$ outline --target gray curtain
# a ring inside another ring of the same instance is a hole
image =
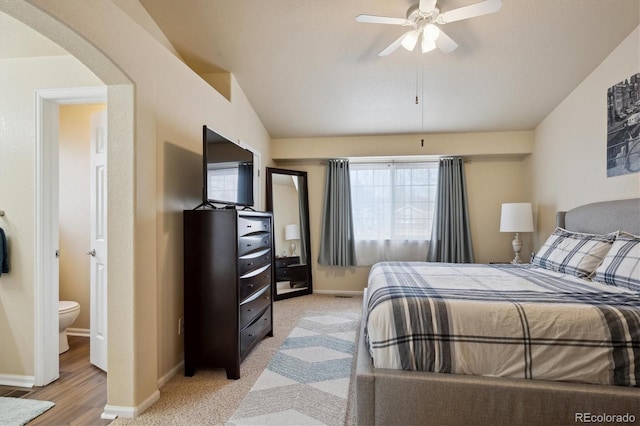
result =
[[[464,171],[464,164],[462,158],[457,157],[453,158],[444,158],[439,160],[439,178],[432,232],[428,256],[427,260],[431,262],[465,263],[473,263],[474,259],[468,214],[467,199]]]
[[[350,188],[349,164],[348,160],[328,160],[325,188],[325,195],[322,222],[321,244],[318,263],[323,265],[346,266],[355,266],[356,262]]]

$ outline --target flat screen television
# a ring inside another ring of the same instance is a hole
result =
[[[254,157],[252,152],[238,145],[204,125],[203,130],[203,174],[204,178],[203,197],[203,203],[219,203],[228,205],[247,206],[253,206],[253,169]]]

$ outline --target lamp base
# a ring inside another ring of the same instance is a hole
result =
[[[291,256],[296,256],[295,249],[296,251],[296,245],[293,241],[290,245],[291,251]]]
[[[520,240],[519,233],[516,233],[514,240],[512,242],[512,246],[515,256],[513,260],[512,259],[511,264],[518,264],[522,263],[521,260],[519,253],[520,254],[522,247],[522,241]]]

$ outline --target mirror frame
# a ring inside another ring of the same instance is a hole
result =
[[[300,177],[304,178],[303,189],[304,187],[303,202],[306,207],[304,214],[307,225],[305,229],[301,229],[307,242],[306,246],[307,272],[307,287],[296,291],[292,291],[278,295],[277,290],[277,283],[275,279],[275,262],[277,253],[275,249],[275,237],[272,248],[272,253],[274,254],[273,281],[273,300],[281,300],[313,293],[312,278],[311,249],[310,239],[309,210],[308,181],[307,172],[284,169],[278,168],[266,167],[266,210],[275,215],[273,201],[273,175],[277,174]]]

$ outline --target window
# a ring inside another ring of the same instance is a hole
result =
[[[430,238],[437,187],[438,169],[438,162],[389,162],[387,163],[350,163],[350,170],[352,207],[357,256],[359,265],[366,258],[365,264],[381,260],[424,260],[426,256],[427,243]],[[414,252],[417,246],[407,242],[423,242],[419,253],[403,254],[403,248],[408,252]],[[370,254],[373,247],[378,255]],[[392,242],[403,242],[402,247]],[[386,249],[381,248],[382,243],[386,244]]]
[[[208,200],[209,199],[224,201],[233,201],[237,200],[238,195],[238,166],[233,164],[227,165],[222,163],[215,166],[208,165],[207,170],[207,193]]]

